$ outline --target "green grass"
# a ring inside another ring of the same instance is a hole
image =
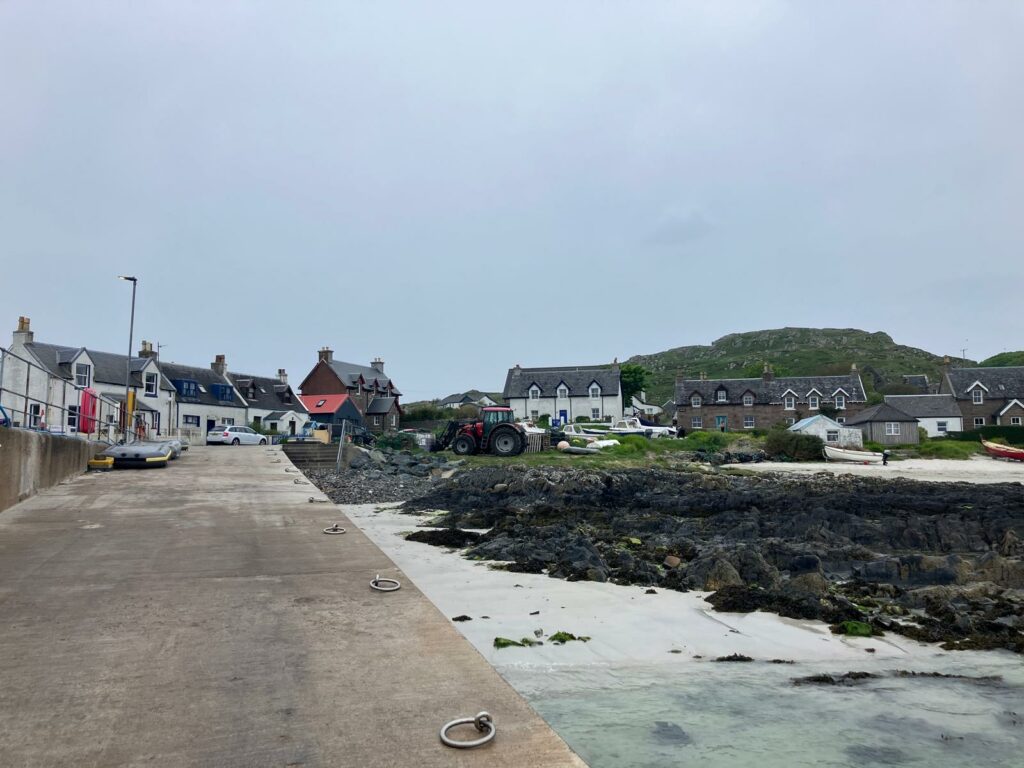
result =
[[[966,460],[982,452],[982,448],[979,443],[950,441],[940,438],[923,442],[917,449],[917,453],[922,457],[927,458],[950,459]]]

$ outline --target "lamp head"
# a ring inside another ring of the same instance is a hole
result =
[[[129,276],[119,275],[118,278],[119,279],[132,282],[135,283],[137,282],[137,277],[133,276]]]

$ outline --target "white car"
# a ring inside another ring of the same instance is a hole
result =
[[[207,444],[226,444],[237,445],[244,444],[267,445],[267,438],[248,427],[240,426],[216,425],[212,430],[208,432],[206,440]]]

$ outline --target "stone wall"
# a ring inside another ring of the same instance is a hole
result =
[[[97,449],[95,445],[81,439],[17,429],[0,428],[0,512],[43,489],[51,487],[84,471],[89,460]]]

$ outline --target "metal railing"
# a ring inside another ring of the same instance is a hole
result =
[[[60,434],[76,434],[116,442],[124,436],[124,409],[121,403],[74,382],[54,375],[34,361],[0,346],[0,421],[3,425]],[[88,391],[95,404],[95,410],[83,411],[83,393]]]

